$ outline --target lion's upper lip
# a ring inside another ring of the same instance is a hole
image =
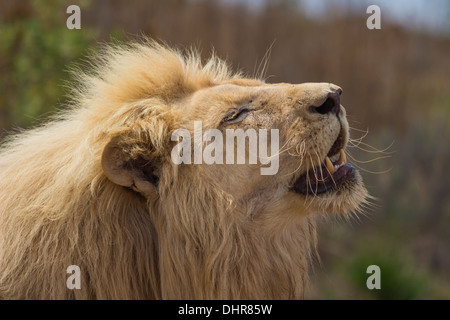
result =
[[[345,144],[345,134],[341,124],[341,129],[339,134],[327,154],[328,157],[332,157],[332,156],[337,154],[338,152],[344,148]]]

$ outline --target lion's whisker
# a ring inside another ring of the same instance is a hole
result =
[[[391,154],[395,152],[387,152],[387,150],[391,148],[394,143],[394,141],[387,147],[386,148],[381,150],[374,147],[368,144],[361,141],[356,145],[353,144],[353,141],[349,140],[349,143],[353,145],[350,147],[356,147],[361,150],[365,152],[372,153],[380,153]],[[368,150],[359,146],[359,144],[363,144],[362,145],[370,148],[373,150]]]
[[[369,132],[369,128],[368,128],[365,130],[360,129],[350,126],[349,125],[349,129],[361,132],[367,133]]]
[[[382,174],[390,172],[393,169],[391,168],[390,168],[386,170],[382,171],[378,171],[378,172],[368,170],[361,167],[355,163],[353,163],[355,167],[356,167],[360,170],[368,173],[375,174]],[[345,152],[348,157],[350,158],[354,161],[359,163],[360,161],[356,160],[350,153],[346,152]],[[373,161],[377,160],[379,158],[373,160]],[[384,157],[379,157],[382,158],[386,158]],[[372,161],[368,161],[368,162],[372,162]],[[388,157],[390,156],[385,156]]]
[[[393,156],[383,156],[368,160],[358,160],[356,159],[347,152],[345,153],[354,161],[360,163],[371,163],[375,161],[387,158],[391,158]]]

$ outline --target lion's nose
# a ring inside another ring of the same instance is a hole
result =
[[[312,109],[316,112],[323,114],[331,113],[338,114],[340,110],[340,96],[342,93],[342,89],[339,88],[329,93],[326,100],[323,104],[319,106],[316,106]]]

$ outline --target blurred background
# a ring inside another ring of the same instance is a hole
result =
[[[68,69],[97,48],[99,42],[124,41],[137,38],[143,34],[181,48],[198,47],[206,59],[214,49],[220,57],[252,77],[264,70],[266,82],[332,82],[344,88],[341,102],[347,109],[353,142],[350,146],[351,162],[359,167],[371,195],[377,198],[371,207],[349,221],[341,219],[324,219],[319,228],[319,250],[322,262],[312,273],[307,299],[450,299],[450,173],[445,166],[450,164],[450,2],[443,0],[374,0],[370,1],[320,0],[251,1],[235,0],[209,1],[193,0],[146,1],[24,0],[0,0],[0,138],[17,129],[34,126],[63,106],[70,78]],[[67,7],[73,3],[81,7],[81,30],[67,30]],[[381,10],[381,30],[369,30],[366,26],[367,6],[377,4]],[[381,270],[381,290],[369,290],[366,286],[368,265],[378,265]]]

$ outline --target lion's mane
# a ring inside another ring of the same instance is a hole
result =
[[[106,48],[89,67],[87,72],[73,71],[78,80],[67,106],[48,122],[36,128],[9,137],[2,145],[0,153],[0,297],[8,299],[114,299],[297,298],[302,297],[311,253],[315,242],[314,218],[308,217],[288,225],[277,221],[277,217],[253,228],[265,228],[271,236],[248,236],[248,226],[239,213],[239,205],[219,187],[220,182],[209,179],[199,170],[197,176],[181,176],[166,157],[160,156],[165,165],[160,174],[171,178],[160,180],[159,202],[152,202],[133,191],[113,183],[105,176],[101,166],[102,151],[109,140],[118,135],[126,138],[121,142],[132,158],[137,157],[144,147],[150,145],[161,155],[173,120],[165,111],[175,98],[228,79],[239,79],[240,74],[232,73],[223,61],[213,56],[204,65],[194,51],[184,54],[152,41],[144,43]],[[68,289],[66,268],[75,264],[81,269],[81,289]]]

